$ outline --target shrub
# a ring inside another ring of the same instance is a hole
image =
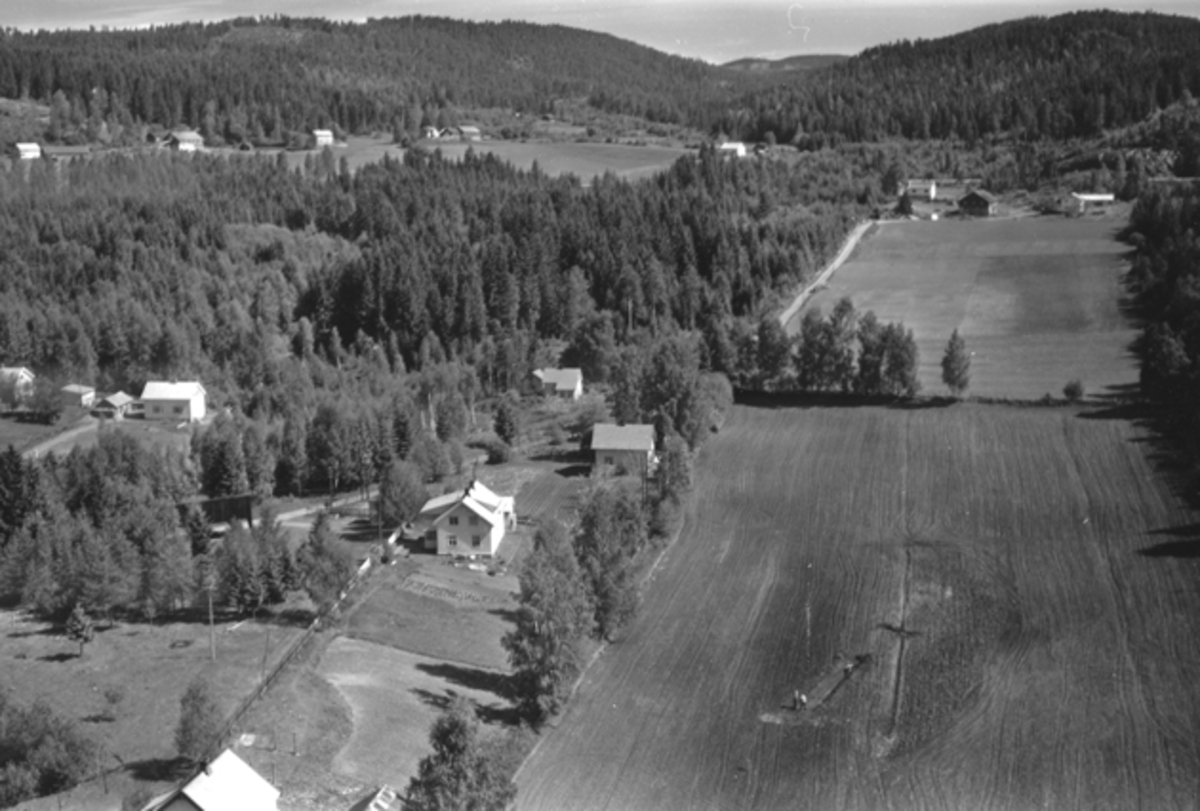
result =
[[[512,451],[511,447],[500,439],[495,439],[488,443],[486,447],[487,453],[487,459],[489,464],[502,464],[511,460],[512,455]]]
[[[1071,402],[1077,402],[1083,398],[1085,391],[1083,384],[1079,379],[1073,379],[1064,386],[1063,391],[1064,396]]]

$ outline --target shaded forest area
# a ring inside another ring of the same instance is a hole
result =
[[[808,148],[848,141],[951,139],[972,144],[982,138],[1003,136],[1027,141],[1089,137],[1142,121],[1156,110],[1200,94],[1200,19],[1148,13],[1133,14],[1092,10],[1048,18],[1037,17],[985,26],[952,37],[871,47],[853,59],[810,73],[806,79],[752,91],[711,127],[752,139],[774,138]]]
[[[554,112],[556,102],[584,99],[599,110],[668,123],[693,123],[714,118],[735,92],[731,82],[743,89],[761,80],[594,32],[520,22],[478,23],[418,16],[347,23],[280,17],[162,26],[147,30],[5,32],[0,39],[0,97],[35,99],[51,106],[50,139],[98,139],[102,132],[139,122],[166,127],[192,126],[210,143],[250,141],[282,143],[292,134],[328,126],[346,132],[386,131],[415,134],[422,125],[451,125],[462,108],[505,108],[534,115]]]

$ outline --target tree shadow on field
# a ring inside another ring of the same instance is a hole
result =
[[[451,694],[438,694],[431,691],[420,688],[412,688],[411,691],[422,703],[439,711],[444,711],[449,708],[451,701]]]
[[[174,758],[151,758],[133,762],[127,764],[128,771],[137,781],[179,781],[192,771],[192,765],[187,759],[180,757]]]
[[[48,654],[37,658],[40,661],[55,663],[60,663],[80,658],[78,652],[72,652],[70,653],[62,653]]]
[[[517,610],[501,608],[496,608],[492,609],[489,609],[488,613],[499,617],[507,622],[515,624],[519,617],[519,613]]]
[[[906,398],[880,395],[864,395],[836,392],[816,392],[794,391],[769,392],[735,389],[734,400],[736,404],[759,408],[782,409],[836,408],[841,409],[871,407],[882,407],[900,410],[919,410],[948,407],[958,402],[956,398],[944,396]]]
[[[1159,558],[1193,559],[1200,558],[1200,522],[1155,530],[1149,534],[1172,536],[1177,539],[1165,541],[1137,550],[1137,554],[1144,557]]]
[[[430,675],[444,680],[454,685],[470,690],[492,693],[507,700],[512,694],[511,678],[506,674],[458,665],[446,662],[432,664],[421,663],[416,665],[417,669]]]
[[[1200,493],[1197,489],[1198,482],[1194,460],[1189,455],[1189,447],[1195,447],[1195,439],[1191,435],[1194,419],[1184,406],[1152,403],[1141,401],[1121,403],[1078,413],[1077,418],[1084,420],[1115,420],[1129,423],[1141,430],[1139,436],[1131,437],[1130,442],[1144,446],[1147,459],[1176,496],[1193,509],[1200,509]]]

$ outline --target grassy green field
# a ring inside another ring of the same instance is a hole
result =
[[[1200,750],[1194,736],[1200,705],[1191,674],[1200,663],[1200,563],[1192,548],[1198,515],[1179,502],[1157,470],[1147,429],[1121,416],[1099,411],[958,405],[941,409],[739,407],[699,458],[697,486],[681,536],[661,563],[634,626],[591,667],[562,723],[547,733],[519,775],[518,808],[863,809],[1195,809]],[[848,656],[871,657],[820,707],[800,714],[786,709],[794,689],[811,693]]]
[[[841,297],[849,295],[859,310],[873,310],[882,321],[902,321],[915,332],[921,358],[920,379],[925,393],[944,393],[939,362],[950,334],[957,327],[972,354],[970,394],[992,397],[1036,398],[1048,393],[1059,397],[1066,382],[1079,378],[1091,394],[1111,393],[1136,382],[1137,374],[1129,348],[1137,332],[1122,314],[1124,255],[1128,248],[1115,240],[1117,220],[1045,218],[986,221],[903,222],[882,224],[855,251],[848,262],[834,274],[828,287],[813,297],[805,308],[820,307],[826,314]]]
[[[421,141],[421,147],[431,150],[440,150],[449,159],[460,160],[469,147],[479,154],[493,154],[521,169],[529,170],[535,161],[543,172],[550,176],[574,174],[585,183],[609,171],[629,180],[648,177],[668,167],[678,158],[688,153],[687,149],[655,145],[640,146],[591,142],[541,141],[526,142],[489,140],[471,143],[447,141]],[[392,142],[390,135],[378,138],[352,137],[345,144],[333,148],[334,159],[339,161],[344,156],[352,169],[381,161],[386,154],[397,160],[403,159],[404,150]],[[287,157],[290,168],[303,166],[307,152],[288,152]]]
[[[62,430],[60,426],[50,426],[38,423],[26,422],[6,418],[0,420],[0,450],[6,449],[11,445],[19,451],[23,451],[35,444],[52,436]]]

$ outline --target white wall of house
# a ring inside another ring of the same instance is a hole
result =
[[[199,421],[205,416],[205,404],[203,394],[198,393],[192,399],[164,400],[144,400],[144,415],[146,419],[180,421]]]
[[[496,527],[463,504],[458,504],[437,522],[437,554],[442,555],[494,555],[502,542],[505,532],[504,522],[500,521]]]

